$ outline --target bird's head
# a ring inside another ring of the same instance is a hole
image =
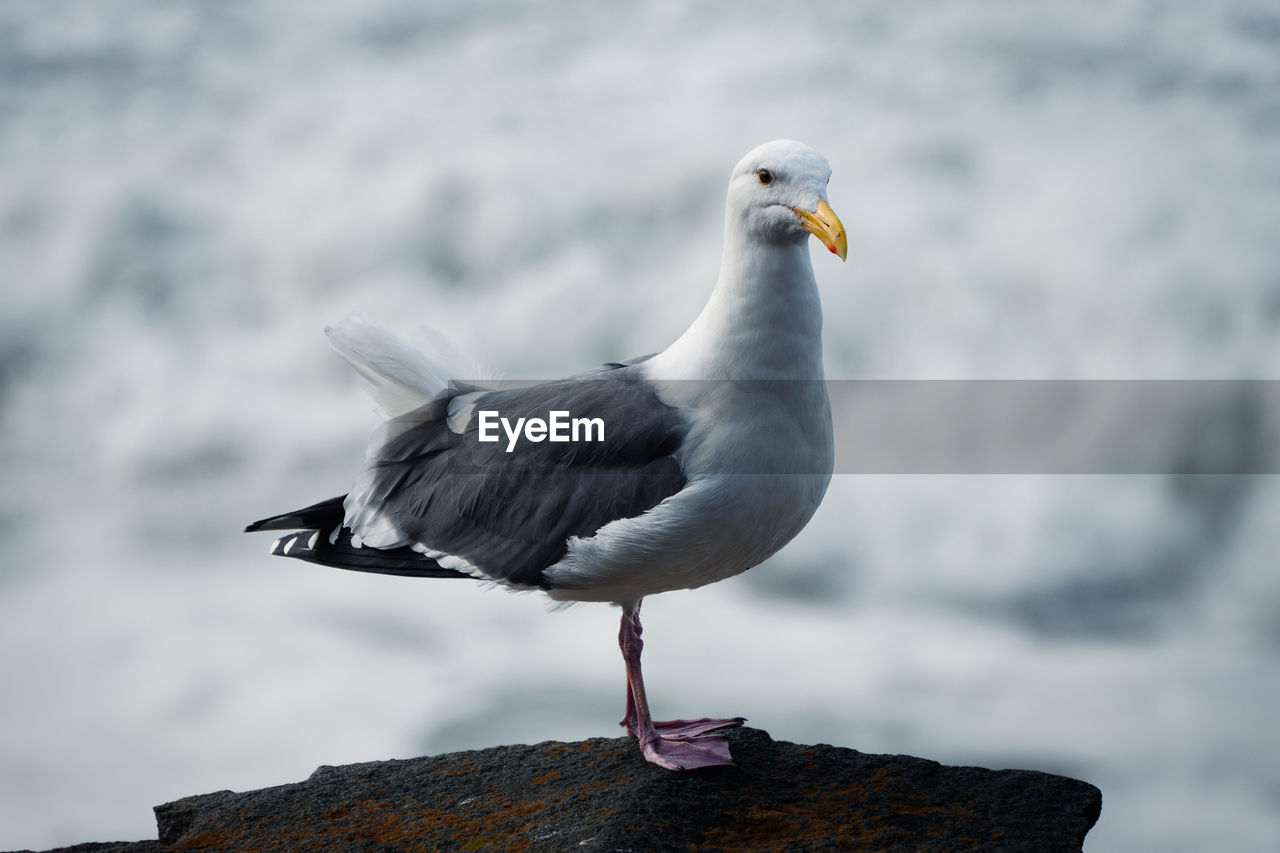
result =
[[[746,155],[733,170],[729,185],[727,209],[728,218],[743,233],[754,239],[773,244],[797,243],[814,234],[832,253],[844,260],[847,254],[847,244],[843,225],[826,200],[826,187],[832,171],[822,154],[801,143],[789,140],[778,140],[761,145]]]

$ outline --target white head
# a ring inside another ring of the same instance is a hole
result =
[[[746,155],[735,167],[730,178],[726,212],[727,226],[752,239],[771,244],[800,243],[812,233],[843,260],[846,256],[847,246],[843,226],[826,201],[826,188],[831,172],[828,162],[821,154],[804,144],[789,140],[777,140],[759,146]]]

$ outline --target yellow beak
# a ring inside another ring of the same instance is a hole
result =
[[[803,227],[822,241],[830,251],[844,261],[847,255],[847,243],[843,225],[826,200],[820,200],[816,210],[812,212],[797,207],[792,209],[799,218]]]

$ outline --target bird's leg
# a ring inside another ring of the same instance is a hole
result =
[[[641,671],[642,632],[638,602],[623,606],[619,636],[619,643],[625,663],[627,678],[627,695],[626,712],[621,723],[639,742],[644,757],[650,762],[670,770],[694,769],[704,767],[733,765],[726,738],[706,733],[721,729],[741,725],[744,718],[653,721],[650,714]]]

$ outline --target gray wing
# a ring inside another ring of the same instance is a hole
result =
[[[515,586],[549,588],[542,572],[565,556],[569,537],[588,537],[613,520],[637,516],[684,488],[686,479],[675,456],[689,428],[683,414],[661,401],[652,386],[625,365],[608,365],[604,370],[561,381],[520,388],[489,390],[461,387],[419,409],[388,422],[347,502],[347,518],[355,533],[376,547],[414,547],[452,568],[449,557],[459,557],[488,577]],[[498,442],[480,442],[479,412],[494,411],[514,425],[518,418],[548,418],[551,411],[569,412],[573,418],[599,418],[603,423],[603,441],[519,442],[511,452],[501,428]],[[470,411],[463,428],[450,429],[449,407],[464,402]]]

